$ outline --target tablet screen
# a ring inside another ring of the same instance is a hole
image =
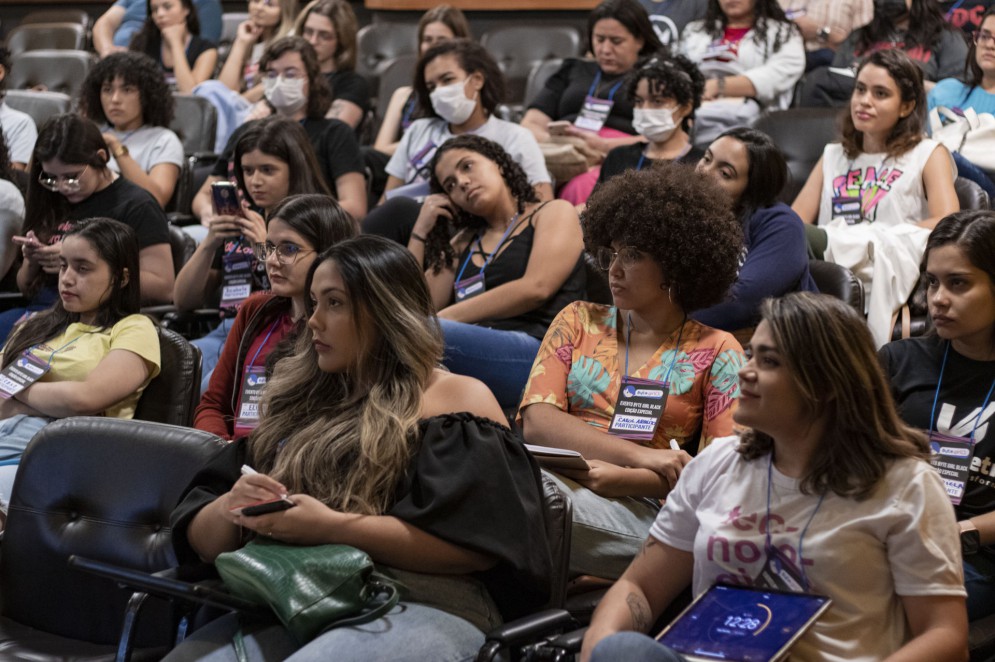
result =
[[[726,585],[715,585],[702,595],[666,629],[659,635],[658,640],[679,652],[695,659],[740,660],[746,662],[767,662],[774,659],[827,608],[830,600],[824,596],[773,591]]]

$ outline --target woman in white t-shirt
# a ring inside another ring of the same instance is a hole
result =
[[[862,319],[847,304],[825,295],[795,293],[767,302],[748,351],[752,357],[739,374],[741,394],[734,420],[750,429],[741,436],[717,440],[688,464],[660,513],[640,554],[599,605],[584,641],[582,660],[638,659],[647,661],[684,659],[648,637],[624,631],[647,631],[663,610],[690,583],[696,596],[718,582],[810,592],[831,597],[832,605],[793,647],[792,658],[800,660],[839,661],[967,659],[967,621],[957,525],[941,479],[925,460],[929,451],[925,436],[901,422],[876,359],[870,335]],[[768,562],[781,569],[776,579],[764,570]]]

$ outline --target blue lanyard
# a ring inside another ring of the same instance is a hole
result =
[[[276,319],[271,325],[262,343],[258,346],[256,351],[248,365],[248,368],[251,369],[255,367],[255,362],[260,352],[266,344],[277,326],[282,320],[282,316]]]
[[[591,86],[589,89],[588,96],[596,96],[595,94],[598,86],[601,80],[602,74],[601,70],[599,69]],[[613,101],[613,97],[624,81],[624,76],[623,79],[618,81],[610,90],[607,98],[609,101]]]
[[[934,431],[936,409],[949,353],[951,343],[947,340],[937,385],[931,412],[929,432]],[[991,398],[995,389],[995,382],[994,380],[980,408],[972,429],[969,439],[973,442],[976,431],[980,423],[981,417]]]
[[[815,508],[806,523],[799,538],[798,549],[798,561],[797,566],[806,582],[810,586],[804,567],[803,558],[803,541],[808,529],[816,514],[819,510],[823,502],[825,495],[824,491],[820,496]],[[767,489],[766,520],[768,524],[765,539],[765,545],[766,549],[772,548],[772,538],[769,527],[772,474],[772,461],[773,451],[770,452],[768,463],[768,480]]]
[[[676,344],[674,351],[674,356],[662,382],[669,385],[669,379],[680,352],[680,344],[686,320],[686,316],[682,321]],[[627,314],[625,356],[625,371],[623,377],[629,377],[629,348],[632,324],[631,319],[631,311]]]
[[[963,4],[964,0],[957,0],[950,8],[944,16],[945,20],[949,20],[955,10],[959,8]]]
[[[497,252],[503,246],[505,241],[513,229],[517,227],[520,214],[516,213],[509,223],[508,227],[495,248],[487,257],[479,272],[482,277],[484,271]],[[468,254],[456,278],[455,282],[459,283],[466,268],[472,258],[473,253],[471,249]],[[477,234],[476,241],[481,253],[483,252],[480,236]]]
[[[96,331],[88,331],[74,338],[55,350],[51,353],[47,363],[48,367],[50,368],[56,354],[74,343],[84,336],[94,333]],[[38,348],[41,344],[38,344],[27,350],[29,353]]]
[[[645,149],[641,154],[638,162],[636,168],[637,171],[641,171],[642,168],[646,158],[645,151]]]
[[[404,106],[402,114],[401,123],[402,130],[407,128],[411,122],[411,118],[414,113],[417,103],[417,96],[413,91]]]

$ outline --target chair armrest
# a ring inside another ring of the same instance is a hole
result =
[[[477,657],[477,662],[484,662],[495,659],[499,652],[510,649],[515,650],[525,645],[538,643],[551,636],[577,627],[577,623],[570,613],[561,609],[550,609],[527,616],[505,624],[487,634],[485,643]]]

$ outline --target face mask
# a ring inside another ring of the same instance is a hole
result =
[[[875,17],[890,21],[896,21],[906,16],[908,12],[908,8],[904,0],[874,0],[874,13]]]
[[[637,109],[633,109],[633,128],[640,134],[647,138],[650,142],[661,143],[669,139],[677,129],[673,116],[675,109],[664,108],[660,109]]]
[[[300,110],[307,104],[308,100],[304,93],[304,78],[285,78],[281,75],[274,78],[264,77],[264,93],[267,100],[279,113],[286,115],[292,115]]]
[[[462,124],[470,117],[476,107],[476,94],[473,99],[467,98],[464,91],[467,80],[461,82],[439,87],[430,93],[430,98],[433,109],[442,119],[451,124]]]

